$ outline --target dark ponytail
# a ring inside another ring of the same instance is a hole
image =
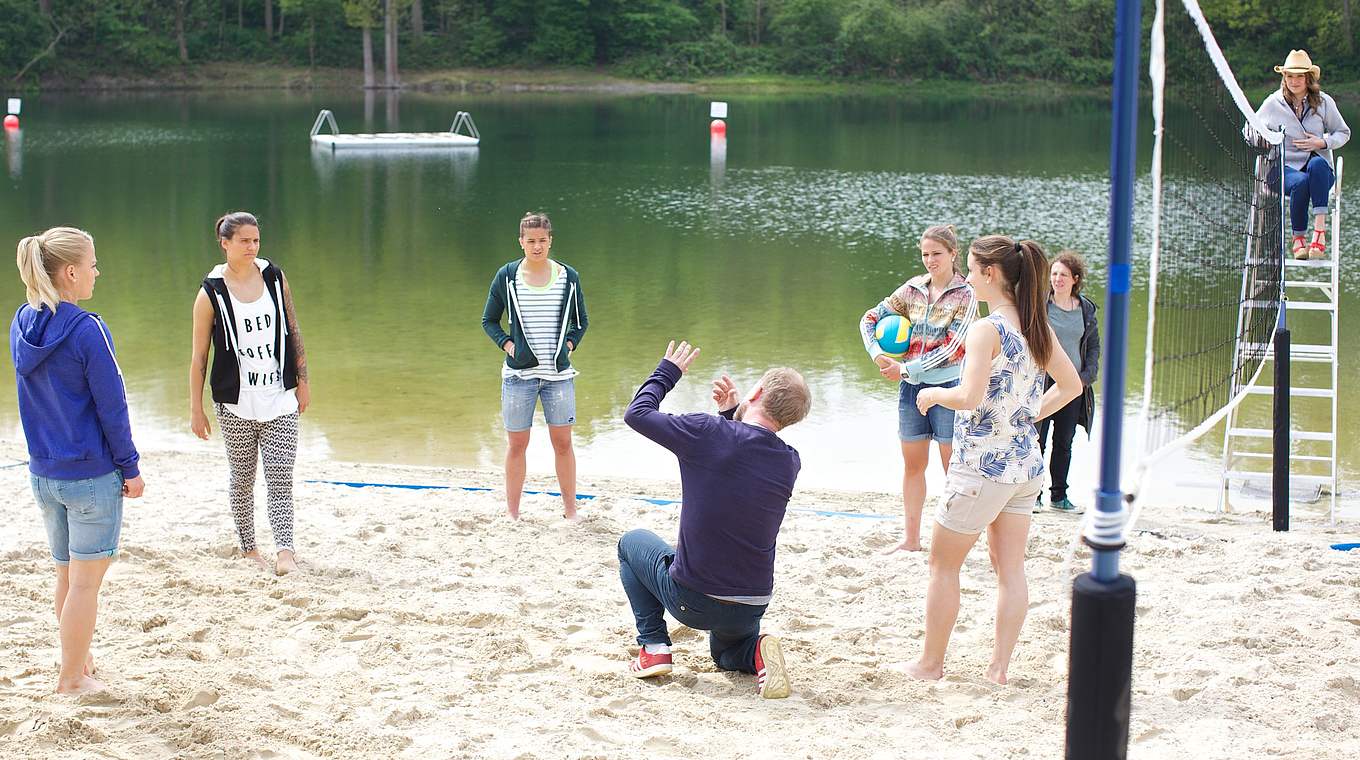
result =
[[[1050,328],[1047,316],[1047,297],[1051,288],[1048,259],[1041,246],[1036,241],[1026,240],[1017,244],[1021,259],[1020,275],[1014,287],[1014,295],[1023,333],[1036,363],[1041,367],[1046,366],[1052,349]]]
[[[243,211],[235,211],[222,215],[214,224],[214,235],[221,240],[230,240],[242,226],[252,226],[259,227],[259,223],[253,214]]]
[[[974,241],[969,250],[980,265],[995,267],[1000,270],[1017,311],[1023,336],[1036,363],[1041,367],[1046,366],[1052,350],[1051,334],[1047,317],[1047,298],[1051,285],[1049,281],[1049,265],[1046,254],[1037,242],[1028,240],[1018,242],[1005,235],[988,235]]]

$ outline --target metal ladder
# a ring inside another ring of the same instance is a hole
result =
[[[1337,157],[1329,230],[1329,257],[1324,260],[1296,260],[1286,254],[1283,277],[1287,301],[1281,305],[1292,318],[1311,313],[1325,313],[1329,320],[1330,344],[1291,342],[1290,361],[1305,372],[1291,371],[1290,399],[1308,399],[1309,405],[1325,401],[1330,410],[1328,430],[1291,430],[1291,442],[1305,442],[1314,453],[1290,454],[1290,484],[1316,487],[1330,493],[1329,518],[1334,524],[1337,517],[1336,501],[1339,488],[1338,451],[1337,445],[1338,329],[1340,298],[1339,267],[1340,257],[1338,232],[1341,228],[1341,193],[1344,158]],[[1224,444],[1220,511],[1230,511],[1229,492],[1232,481],[1270,483],[1272,454],[1260,446],[1261,441],[1271,441],[1274,432],[1268,427],[1249,427],[1241,425],[1242,409],[1240,405],[1229,412]],[[1263,355],[1266,362],[1274,359],[1272,344],[1239,343],[1236,349],[1239,362],[1246,357]],[[1257,383],[1246,391],[1252,396],[1271,398],[1274,392],[1271,373],[1263,371]],[[1305,387],[1293,378],[1308,372],[1314,385]],[[1304,368],[1321,364],[1329,366],[1326,373],[1312,373]],[[1244,297],[1240,320],[1252,303]],[[1295,464],[1314,471],[1304,473],[1293,472]],[[1327,385],[1317,385],[1319,374],[1325,374]],[[1297,329],[1291,318],[1291,331]],[[1268,469],[1256,469],[1264,464]]]

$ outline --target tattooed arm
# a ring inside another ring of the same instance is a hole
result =
[[[299,413],[305,412],[310,403],[310,392],[306,353],[302,334],[299,327],[292,294],[286,276],[282,276],[282,280],[285,299],[285,315],[296,363],[298,385],[296,392]]]

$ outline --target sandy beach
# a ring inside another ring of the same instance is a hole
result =
[[[1061,756],[1064,734],[1070,576],[1090,565],[1086,551],[1065,563],[1078,518],[1050,512],[1036,517],[1030,540],[1031,607],[1006,687],[993,686],[982,678],[990,650],[995,582],[984,550],[974,550],[963,572],[963,607],[943,682],[912,682],[901,668],[919,652],[926,576],[924,555],[877,556],[900,532],[896,494],[801,490],[781,533],[775,595],[765,628],[784,637],[794,694],[785,701],[760,700],[751,676],[718,672],[707,655],[706,635],[676,627],[676,673],[645,683],[624,676],[636,634],[618,579],[615,541],[624,531],[643,526],[673,540],[680,507],[642,499],[679,499],[678,483],[593,479],[582,462],[583,524],[565,524],[554,496],[526,496],[520,524],[504,519],[497,472],[418,469],[302,460],[298,466],[298,552],[303,572],[278,579],[238,557],[224,496],[227,467],[216,446],[208,453],[143,452],[147,497],[126,503],[122,554],[108,575],[93,649],[109,692],[75,698],[53,696],[59,641],[50,605],[52,567],[24,466],[0,469],[0,599],[0,757],[213,758],[410,757],[467,758],[781,757],[798,758],[1049,758]],[[1328,545],[1357,537],[1355,524],[1330,529],[1323,518],[1296,515],[1290,534],[1272,534],[1267,515],[1149,508],[1123,560],[1139,584],[1130,756],[1140,758],[1352,758],[1360,748],[1360,552],[1335,552]],[[350,488],[317,480],[439,485],[447,489]],[[23,460],[22,445],[0,445],[5,461]],[[553,479],[532,474],[529,489],[555,489]],[[261,507],[262,547],[272,546]]]

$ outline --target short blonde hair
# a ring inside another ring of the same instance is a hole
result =
[[[759,381],[763,391],[760,405],[765,414],[782,428],[790,426],[804,419],[810,411],[812,399],[811,392],[801,374],[790,368],[782,367],[768,370]]]
[[[17,246],[17,264],[22,280],[26,287],[26,298],[31,308],[40,309],[45,305],[55,312],[62,299],[53,279],[62,267],[82,264],[87,254],[93,250],[93,238],[86,231],[71,227],[54,227],[40,234],[22,239]]]

